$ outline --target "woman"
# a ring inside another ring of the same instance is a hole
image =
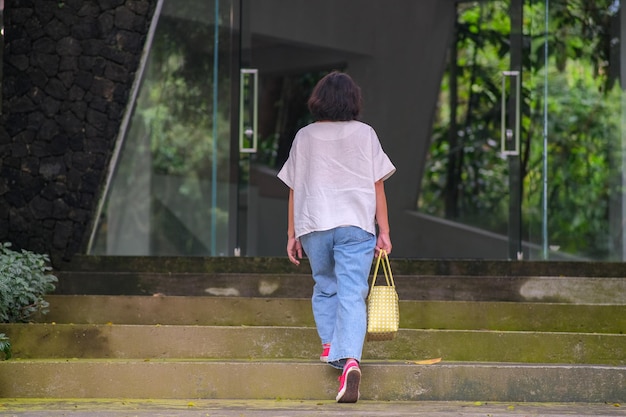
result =
[[[308,106],[315,122],[299,130],[293,142],[289,157],[277,176],[290,188],[287,253],[291,262],[298,265],[304,251],[309,259],[315,284],[312,299],[313,314],[324,351],[319,359],[342,371],[337,401],[354,403],[358,400],[361,371],[359,366],[367,327],[366,298],[369,290],[368,279],[373,258],[381,249],[391,253],[392,247],[388,220],[384,181],[395,172],[395,168],[385,153],[373,128],[357,120],[360,114],[362,98],[360,88],[347,74],[335,71],[322,78],[315,87],[308,101]],[[379,232],[376,238],[376,223]]]

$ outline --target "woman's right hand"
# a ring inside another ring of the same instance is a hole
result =
[[[299,259],[302,259],[302,253],[303,253],[301,244],[299,240],[295,238],[288,238],[287,248],[287,252],[290,262],[298,266],[300,263]]]

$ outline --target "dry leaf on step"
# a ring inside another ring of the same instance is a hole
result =
[[[416,361],[407,361],[406,363],[412,364],[425,365],[433,364],[441,362],[442,358],[435,358],[431,359],[428,359]]]

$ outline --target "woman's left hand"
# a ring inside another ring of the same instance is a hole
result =
[[[384,233],[379,233],[376,244],[375,251],[377,257],[380,251],[380,250],[384,250],[389,254],[391,253],[392,249],[392,245],[389,233],[386,233],[382,232]]]

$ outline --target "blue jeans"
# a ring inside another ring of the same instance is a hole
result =
[[[339,360],[350,358],[361,360],[367,325],[366,300],[369,290],[368,279],[373,260],[376,237],[360,228],[352,226],[346,226],[324,231],[310,233],[299,238],[309,260],[315,285],[313,290],[312,305],[314,317],[321,342],[331,344],[328,360],[334,367]]]

